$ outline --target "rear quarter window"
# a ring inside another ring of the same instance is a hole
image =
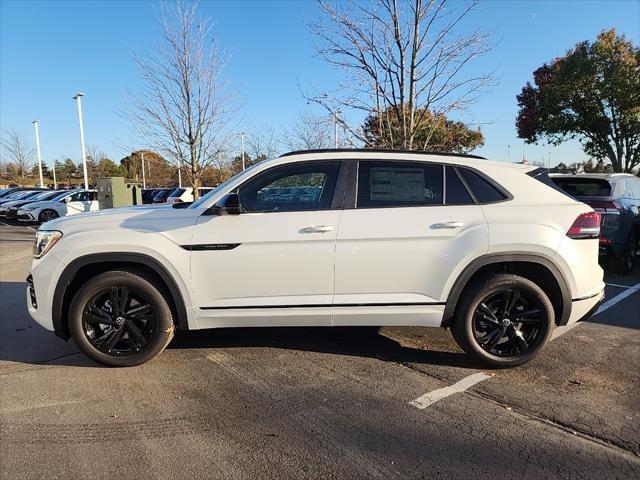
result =
[[[502,201],[508,198],[506,194],[502,192],[488,180],[484,178],[479,174],[467,168],[459,168],[459,170],[464,179],[479,203],[492,203]]]

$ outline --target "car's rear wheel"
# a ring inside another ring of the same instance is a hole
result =
[[[456,312],[452,329],[455,340],[461,348],[475,359],[487,365],[497,367],[512,367],[526,363],[538,355],[550,338],[555,320],[553,307],[548,297],[540,287],[530,280],[517,275],[507,274],[498,274],[493,276],[480,278],[466,289]]]
[[[69,327],[71,335],[77,345],[92,359],[107,366],[132,366],[141,364],[150,360],[162,352],[173,336],[174,329],[171,309],[164,296],[162,287],[152,280],[132,272],[124,271],[111,271],[93,277],[80,289],[71,302],[69,317]]]
[[[54,210],[50,209],[45,209],[40,213],[38,219],[40,224],[41,223],[45,223],[45,222],[59,218],[59,214]]]
[[[634,229],[630,235],[623,251],[619,256],[613,256],[612,265],[614,273],[626,275],[630,273],[637,258],[638,252],[640,248],[639,244],[640,240],[637,230]]]

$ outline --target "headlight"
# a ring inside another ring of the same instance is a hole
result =
[[[59,240],[63,236],[62,232],[58,231],[50,231],[42,230],[44,231],[37,230],[33,248],[33,256],[36,258],[40,258],[46,254]]]
[[[19,210],[24,211],[32,211],[37,207],[20,207]]]

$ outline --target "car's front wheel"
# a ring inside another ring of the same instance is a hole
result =
[[[164,296],[162,287],[153,280],[137,273],[126,271],[110,271],[96,276],[85,283],[72,300],[69,312],[69,327],[72,338],[82,351],[94,360],[104,365],[120,367],[138,365],[150,360],[162,352],[173,336],[174,328],[171,309]]]
[[[523,364],[534,358],[550,339],[555,320],[553,307],[548,297],[540,287],[529,279],[517,275],[507,274],[498,274],[479,279],[467,288],[456,311],[452,332],[457,343],[465,352],[486,365],[497,367],[511,367]]]
[[[59,215],[55,210],[51,209],[44,209],[39,215],[38,220],[40,224],[45,223],[45,222],[59,218]]]

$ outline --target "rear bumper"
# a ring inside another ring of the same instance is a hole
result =
[[[604,288],[603,288],[593,296],[572,300],[572,306],[571,313],[567,323],[568,324],[586,320],[592,316],[597,310],[604,298]]]

